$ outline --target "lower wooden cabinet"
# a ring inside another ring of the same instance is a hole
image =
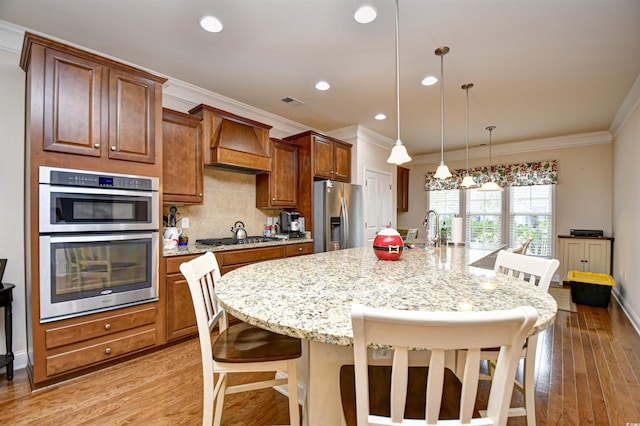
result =
[[[166,275],[165,279],[166,289],[166,337],[168,341],[197,334],[196,320],[189,289],[186,281],[179,270],[181,264],[199,256],[201,254],[169,257],[165,258]],[[222,274],[249,264],[269,260],[303,255],[313,253],[313,242],[304,242],[300,243],[248,249],[244,249],[216,252],[215,254]]]
[[[156,345],[156,333],[155,329],[149,329],[133,334],[128,334],[121,337],[86,346],[82,346],[77,349],[73,349],[56,355],[51,355],[47,357],[47,375],[51,376],[96,364],[100,362],[106,361],[146,348]]]
[[[156,306],[146,307],[142,306],[138,309],[124,313],[116,311],[94,319],[69,322],[59,326],[53,325],[45,330],[46,366],[46,375],[50,377],[99,364],[156,345]]]
[[[567,281],[568,271],[575,270],[582,272],[588,272],[610,274],[612,261],[612,248],[613,238],[603,237],[586,237],[562,236],[558,236],[560,243],[560,266],[559,271],[561,280]]]
[[[287,245],[285,247],[285,256],[290,257],[304,255],[313,253],[313,243],[309,242],[304,242],[306,243],[302,243]]]
[[[180,256],[165,258],[166,264],[166,337],[168,341],[182,337],[192,335],[197,333],[197,329],[196,320],[190,293],[187,282],[184,278],[179,269],[180,264],[192,260],[200,255],[186,255]]]

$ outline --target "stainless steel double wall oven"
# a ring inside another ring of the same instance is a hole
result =
[[[46,322],[156,300],[158,293],[159,221],[159,178],[44,167],[39,168],[40,322]]]

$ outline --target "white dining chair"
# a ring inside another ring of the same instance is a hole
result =
[[[344,418],[348,426],[381,425],[462,425],[505,425],[520,352],[523,344],[537,318],[537,311],[532,307],[521,307],[510,310],[478,312],[424,312],[383,309],[353,305],[351,312],[353,330],[354,364],[341,367],[341,394]],[[489,396],[486,417],[481,419],[475,405],[479,379],[481,347],[500,346],[494,378]],[[369,365],[367,348],[370,344],[390,347],[393,352],[392,366]],[[466,353],[462,381],[445,365],[446,353],[455,350]],[[409,367],[408,356],[410,348],[428,348],[430,352],[428,367]]]
[[[195,311],[200,342],[202,360],[204,392],[203,425],[210,426],[212,423],[217,426],[221,424],[225,395],[288,384],[290,425],[300,426],[296,360],[301,357],[301,340],[268,331],[245,323],[229,327],[226,312],[219,307],[215,294],[214,283],[220,276],[220,269],[213,253],[208,252],[203,255],[180,265],[180,269],[187,281],[192,298]],[[231,386],[227,385],[227,373],[272,372],[282,371],[287,373],[287,378],[247,383]],[[218,337],[212,342],[212,333],[218,325]],[[214,373],[219,375],[214,386]]]
[[[559,265],[559,260],[540,258],[501,250],[497,256],[494,268],[495,275],[504,274],[526,281],[537,286],[541,290],[547,293],[553,276]],[[523,382],[515,381],[515,387],[524,395],[524,406],[510,408],[509,417],[526,416],[527,426],[535,426],[535,382],[534,378],[535,370],[535,358],[537,346],[537,335],[529,336],[520,356],[523,360]],[[487,361],[489,375],[481,375],[481,380],[492,380],[494,363],[498,355],[496,348],[490,348],[482,351],[481,358]]]

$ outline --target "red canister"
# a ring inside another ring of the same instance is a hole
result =
[[[404,246],[402,238],[398,232],[392,228],[388,227],[380,231],[374,239],[373,247],[375,255],[381,260],[398,260],[402,253]]]

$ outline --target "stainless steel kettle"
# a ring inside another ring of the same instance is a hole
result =
[[[244,228],[244,223],[240,221],[237,221],[231,229],[231,232],[234,233],[234,238],[238,240],[245,239],[247,238],[247,234],[245,229]]]

